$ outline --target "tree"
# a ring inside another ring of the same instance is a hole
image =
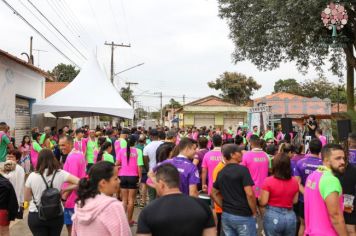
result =
[[[222,93],[219,95],[223,98],[233,103],[238,105],[242,105],[249,101],[251,96],[252,96],[254,91],[260,89],[261,87],[252,77],[248,77],[242,74],[233,72],[224,72],[221,76],[214,81],[208,82],[208,86],[216,90],[221,90]]]
[[[52,71],[48,71],[48,73],[52,76],[56,78],[56,81],[61,82],[70,82],[79,74],[80,70],[77,70],[74,66],[61,63],[62,64],[59,64],[52,69]]]
[[[354,105],[354,70],[356,66],[356,58],[353,53],[356,43],[356,2],[348,0],[343,1],[349,17],[348,23],[339,33],[338,38],[332,38],[331,33],[323,24],[321,20],[321,13],[325,8],[328,1],[322,0],[307,1],[301,0],[256,0],[252,1],[248,0],[219,0],[219,16],[227,20],[230,30],[230,36],[235,46],[233,57],[235,62],[246,60],[251,60],[260,70],[271,70],[279,67],[281,62],[295,61],[298,69],[302,72],[306,72],[309,66],[313,66],[323,74],[322,67],[328,59],[331,63],[331,71],[337,75],[341,76],[346,64],[347,72],[347,100],[348,110],[352,110]],[[333,43],[335,40],[338,44]]]
[[[164,107],[169,109],[172,108],[176,109],[182,107],[182,106],[179,102],[172,98],[171,98],[168,105],[167,103]]]
[[[127,103],[132,104],[131,102],[133,95],[133,91],[129,88],[131,87],[122,87],[120,91],[120,93],[122,97]]]
[[[280,79],[281,80],[276,81],[274,87],[274,93],[281,92],[285,92],[299,95],[301,92],[301,88],[299,83],[294,79],[288,79],[284,80]]]

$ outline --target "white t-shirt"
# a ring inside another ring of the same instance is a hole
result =
[[[9,180],[13,186],[17,197],[17,200],[20,207],[24,201],[24,189],[25,173],[23,167],[17,164],[15,170],[3,175],[5,178],[9,179]]]
[[[144,148],[143,153],[144,156],[148,156],[149,158],[149,170],[151,170],[155,167],[157,163],[156,162],[156,152],[158,148],[163,142],[164,141],[153,141],[150,143]]]
[[[46,188],[46,186],[42,178],[39,173],[32,172],[27,179],[25,185],[27,188],[31,188],[34,197],[37,205],[41,204],[40,203],[40,200],[43,192]],[[55,188],[59,190],[61,190],[62,184],[68,181],[68,179],[70,175],[69,173],[63,170],[57,170],[53,183],[53,188]],[[47,176],[47,170],[46,168],[43,175],[46,180],[49,187],[50,187],[51,182],[53,175],[54,174]],[[30,212],[38,212],[37,208],[32,199],[30,202],[29,209]]]

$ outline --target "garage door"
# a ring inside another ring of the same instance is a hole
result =
[[[232,127],[233,130],[237,130],[239,122],[244,122],[244,119],[242,118],[224,118],[224,129],[229,129],[227,128]]]
[[[211,126],[212,127],[216,126],[215,125],[215,116],[213,115],[195,115],[194,124],[195,127],[199,128],[204,126],[208,128]]]
[[[31,131],[31,122],[30,107],[29,100],[17,97],[16,98],[15,121],[15,135],[16,145],[18,146],[21,142],[24,135],[30,135]]]

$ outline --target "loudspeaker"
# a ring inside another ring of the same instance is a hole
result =
[[[293,132],[292,118],[281,118],[282,130],[282,131],[284,134]]]
[[[339,120],[337,121],[337,125],[339,140],[342,141],[343,141],[347,139],[350,132],[351,133],[352,131],[351,120]]]

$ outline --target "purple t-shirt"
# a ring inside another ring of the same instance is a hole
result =
[[[304,187],[307,178],[311,173],[315,171],[318,167],[322,165],[322,159],[320,158],[308,155],[306,155],[306,157],[298,161],[296,166],[295,168],[294,175],[300,177],[301,179],[301,183]],[[304,198],[302,194],[299,194],[299,201],[304,202]]]
[[[165,164],[171,164],[176,167],[180,174],[180,191],[184,194],[189,195],[189,185],[192,185],[200,183],[199,173],[197,167],[190,161],[186,158],[182,157],[174,157],[173,159],[169,159],[162,162],[157,165],[154,169],[154,172],[158,166]]]
[[[194,158],[195,159],[199,160],[199,162],[197,166],[199,173],[203,172],[202,171],[202,164],[205,154],[210,150],[206,149],[203,149],[199,150]]]
[[[349,161],[352,165],[356,165],[356,149],[350,149],[349,152]]]
[[[295,171],[296,166],[298,161],[304,158],[306,156],[303,154],[298,154],[294,155],[291,159],[291,165],[292,173],[296,172]]]

